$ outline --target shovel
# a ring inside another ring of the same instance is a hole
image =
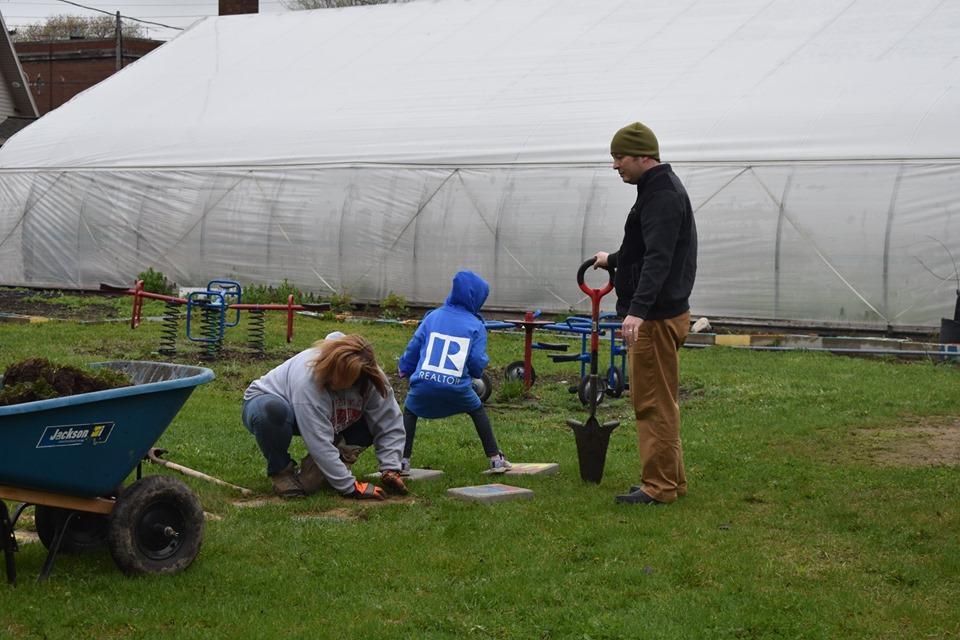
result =
[[[592,289],[584,283],[584,274],[596,261],[595,257],[583,263],[579,268],[577,274],[577,281],[580,288],[591,299],[592,307],[590,369],[586,392],[589,399],[589,415],[585,423],[568,418],[567,423],[573,430],[577,447],[579,467],[582,480],[599,484],[602,478],[610,436],[613,430],[619,425],[619,421],[615,420],[601,424],[596,418],[597,396],[600,383],[598,373],[599,309],[601,298],[613,289],[613,272],[608,270],[609,282],[601,289]]]

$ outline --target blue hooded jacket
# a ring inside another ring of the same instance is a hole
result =
[[[409,377],[410,387],[404,406],[417,416],[427,418],[440,418],[475,410],[482,405],[472,386],[472,378],[479,378],[489,361],[486,351],[486,330],[479,312],[489,293],[489,285],[478,275],[470,271],[461,271],[454,275],[452,289],[443,306],[427,313],[414,334],[399,362],[399,371]]]

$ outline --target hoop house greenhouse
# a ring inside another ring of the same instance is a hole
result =
[[[642,120],[659,135],[662,154],[688,186],[700,233],[699,275],[692,302],[694,314],[855,323],[867,326],[935,325],[953,310],[960,231],[960,55],[960,4],[932,0],[810,0],[742,0],[663,3],[617,0],[418,0],[411,3],[204,19],[151,54],[40,119],[0,148],[0,283],[14,285],[90,288],[101,282],[127,283],[149,266],[181,284],[201,284],[219,276],[260,283],[287,281],[318,294],[347,291],[355,301],[377,301],[393,291],[416,303],[441,302],[454,271],[473,268],[493,285],[488,307],[558,310],[587,308],[574,280],[577,266],[596,251],[616,249],[635,193],[608,166],[611,133],[631,121]]]

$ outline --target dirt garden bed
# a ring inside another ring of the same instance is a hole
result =
[[[102,295],[93,292],[73,291],[66,293],[54,290],[36,290],[0,287],[0,314],[16,315],[77,320],[100,320],[118,318],[122,317],[115,305],[103,301]],[[72,300],[79,299],[80,304],[71,304],[57,303],[58,299],[62,300],[66,295]]]
[[[899,467],[960,466],[960,418],[952,417],[937,417],[908,422],[892,427],[872,429],[859,429],[852,432],[854,457],[858,459],[865,459],[878,466]]]

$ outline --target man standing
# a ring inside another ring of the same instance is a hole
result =
[[[695,280],[697,249],[697,234],[692,208],[685,189],[668,164],[661,164],[657,138],[647,126],[637,122],[618,130],[611,142],[612,165],[624,182],[637,185],[637,199],[627,217],[621,246],[616,253],[597,252],[594,268],[605,267],[616,269],[614,280],[617,297],[616,313],[623,318],[622,331],[628,347],[630,390],[636,418],[641,465],[641,484],[616,497],[616,502],[632,504],[659,504],[673,502],[687,491],[680,434],[678,351],[689,331],[689,297]]]

